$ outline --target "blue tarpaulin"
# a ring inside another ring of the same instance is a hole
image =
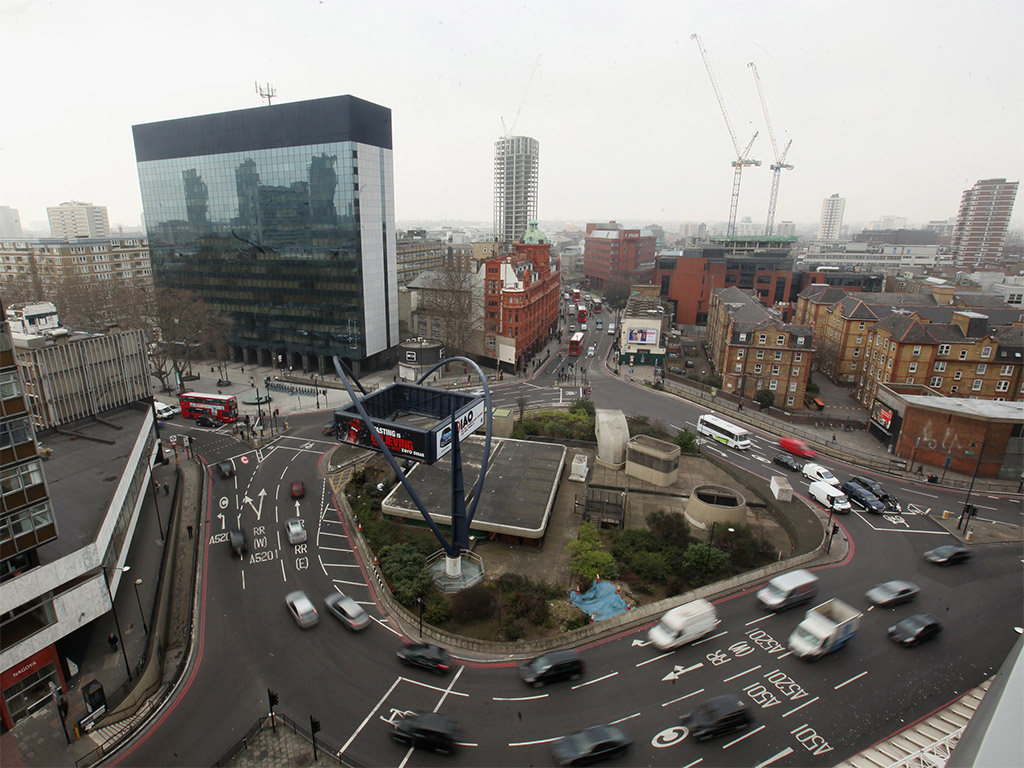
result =
[[[592,587],[584,593],[570,591],[570,599],[572,603],[588,614],[596,621],[609,618],[627,611],[627,604],[617,592],[614,585],[605,581],[594,582]]]

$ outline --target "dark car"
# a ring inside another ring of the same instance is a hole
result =
[[[924,613],[911,616],[888,628],[888,635],[895,642],[908,647],[914,646],[936,637],[942,630],[941,622],[933,615]]]
[[[348,629],[352,631],[362,630],[369,626],[370,618],[365,610],[349,596],[336,592],[326,598],[325,603],[329,611]]]
[[[578,680],[585,670],[585,665],[579,653],[574,650],[562,650],[548,653],[531,660],[520,666],[519,671],[524,682],[538,688],[550,683],[565,680]]]
[[[945,545],[925,552],[924,557],[929,561],[937,564],[944,565],[955,564],[965,562],[970,559],[971,555],[970,551],[966,547],[959,545]]]
[[[669,373],[676,375],[684,375],[685,373],[684,369],[680,368],[677,366],[669,366],[668,369]]]
[[[210,428],[215,428],[219,426],[219,422],[208,415],[203,414],[196,417],[196,422],[198,426]]]
[[[229,532],[229,537],[228,539],[232,558],[237,554],[241,559],[247,554],[247,544],[245,532],[237,529]]]
[[[227,479],[234,475],[234,468],[231,461],[222,461],[217,463],[217,469],[219,474],[222,479]]]
[[[439,646],[428,644],[412,644],[404,647],[397,651],[398,658],[409,665],[423,668],[443,675],[450,669],[451,661],[447,652]]]
[[[628,749],[632,742],[631,738],[619,727],[611,725],[601,725],[590,727],[558,739],[553,745],[552,752],[559,766],[572,766],[592,763],[622,754]]]
[[[302,481],[295,481],[291,483],[290,491],[292,499],[298,499],[303,498],[305,493],[304,484]]]
[[[841,490],[846,494],[851,503],[869,512],[880,514],[884,514],[887,510],[886,505],[867,489],[856,483],[851,481],[845,483],[841,486]]]
[[[322,434],[329,436],[336,436],[336,425],[333,420],[328,422],[322,426]]]
[[[733,694],[727,694],[710,699],[695,710],[681,717],[680,722],[686,726],[697,741],[707,740],[745,729],[751,724],[753,719],[748,706],[742,698]]]
[[[814,459],[818,454],[805,442],[795,438],[787,437],[783,437],[778,440],[778,446],[783,450],[789,453],[808,459]]]
[[[419,747],[441,752],[452,752],[456,746],[460,728],[448,715],[428,712],[414,713],[396,721],[392,730],[392,738],[399,742],[414,747]]]
[[[787,453],[778,454],[773,457],[773,463],[787,468],[792,471],[800,471],[803,466],[803,462],[800,461],[792,455]]]
[[[870,478],[863,476],[852,476],[850,480],[867,489],[883,502],[889,500],[889,495],[878,482]]]
[[[869,601],[875,605],[885,607],[889,607],[908,602],[916,598],[920,590],[918,586],[910,582],[898,580],[894,580],[880,584],[867,591],[866,596]]]
[[[694,361],[688,358],[685,362],[685,367],[688,368],[693,368],[695,365]]]

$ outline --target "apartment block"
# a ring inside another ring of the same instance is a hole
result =
[[[151,288],[153,283],[150,255],[147,241],[142,238],[115,238],[104,237],[72,240],[62,239],[17,240],[9,239],[0,241],[0,289],[29,288],[34,295],[49,296],[58,294],[62,288],[76,284],[125,283],[140,287]]]
[[[90,203],[73,201],[63,203],[55,207],[48,207],[47,212],[52,238],[105,238],[110,236],[110,230],[107,210],[106,206],[97,206]]]
[[[1004,178],[977,181],[972,188],[964,191],[962,197],[952,238],[952,250],[955,263],[958,268],[997,269],[1001,262],[1019,182],[1008,182]]]

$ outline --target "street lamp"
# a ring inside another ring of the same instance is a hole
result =
[[[965,500],[963,511],[961,517],[961,521],[958,521],[958,531],[962,520],[965,533],[971,517],[971,508],[969,502],[980,467],[980,465],[987,442],[987,429],[978,454],[978,458],[976,464]],[[969,447],[973,448],[977,446],[977,442],[972,442]]]
[[[715,529],[717,525],[717,521],[714,521],[710,533],[707,548],[704,568],[705,574],[708,567]],[[734,528],[730,527],[726,529],[729,532],[735,532]]]
[[[145,616],[138,590],[139,586],[144,582],[141,578],[137,578],[134,583],[135,592],[142,622],[144,633],[148,635],[148,628],[145,620]]]
[[[117,632],[118,641],[121,647],[122,654],[126,669],[128,679],[132,681],[132,675],[130,666],[127,657],[112,592],[108,575],[108,571],[118,571],[122,573],[126,573],[130,570],[130,566],[116,567],[101,566],[104,573],[104,581],[108,594]]]

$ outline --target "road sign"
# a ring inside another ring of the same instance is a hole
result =
[[[242,456],[238,459],[244,464],[248,464],[250,459],[246,456]]]

